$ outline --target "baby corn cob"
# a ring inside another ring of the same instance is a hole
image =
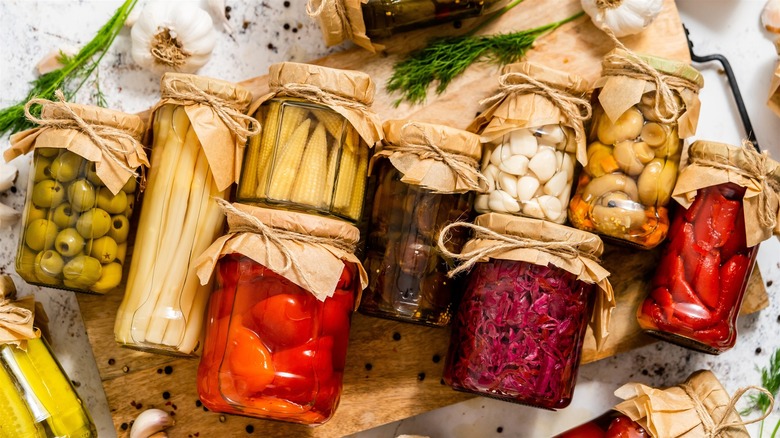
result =
[[[359,220],[362,212],[366,188],[366,174],[368,163],[368,149],[365,147],[357,147],[359,156],[355,173],[355,179],[353,183],[352,196],[347,214],[347,216],[355,220]]]
[[[247,172],[253,170],[256,174],[254,180],[256,185],[252,186],[245,182],[246,191],[255,190],[253,193],[249,193],[248,197],[264,198],[267,190],[267,179],[269,174],[271,157],[273,156],[274,147],[277,133],[281,104],[277,101],[271,101],[261,129],[261,134],[262,138],[259,151],[261,151],[255,168],[247,167]]]
[[[317,110],[311,111],[315,116],[325,127],[328,133],[337,140],[340,140],[342,135],[342,129],[345,119],[341,115],[330,110],[326,110]]]
[[[305,108],[297,105],[286,105],[282,108],[281,127],[277,144],[283,148],[285,148],[297,128],[307,117],[309,111]],[[279,158],[275,159],[278,161]]]
[[[240,198],[250,198],[254,197],[258,184],[258,169],[261,162],[261,153],[266,151],[261,151],[261,145],[262,133],[249,138],[249,144],[245,153],[244,160],[242,166],[242,177],[237,195]],[[270,150],[267,155],[270,157]]]
[[[325,124],[320,122],[315,129],[305,149],[301,163],[299,172],[294,182],[294,186],[291,195],[290,200],[295,203],[314,206],[320,208],[323,201],[322,193],[325,185],[325,179],[327,176],[327,161],[328,150],[326,128]]]
[[[333,191],[335,183],[336,173],[339,162],[339,153],[340,149],[337,139],[332,146],[328,158],[328,167],[325,188],[323,193],[324,205],[330,208],[333,200]]]
[[[347,134],[342,149],[335,194],[333,205],[333,209],[346,215],[349,208],[352,196],[353,186],[357,169],[358,156],[359,138],[356,131],[351,130]]]
[[[281,154],[275,161],[273,168],[270,186],[268,192],[268,197],[275,200],[289,200],[292,184],[295,179],[305,148],[311,122],[311,119],[305,119],[295,130],[290,137],[288,142],[282,148]]]

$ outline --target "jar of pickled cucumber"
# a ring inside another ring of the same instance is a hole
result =
[[[490,100],[494,103],[476,118],[470,129],[481,134],[483,140],[487,143],[484,149],[481,171],[486,176],[487,192],[477,196],[474,209],[481,213],[495,212],[526,216],[562,224],[566,221],[568,204],[577,160],[585,164],[585,132],[583,124],[590,115],[590,104],[583,97],[589,89],[588,83],[578,76],[536,64],[525,62],[506,66],[500,79],[499,93]]]
[[[255,122],[245,114],[253,96],[249,91],[232,83],[204,77],[177,73],[166,73],[161,80],[162,99],[152,113],[153,128],[152,165],[149,172],[143,206],[140,211],[137,234],[124,297],[117,313],[114,331],[116,341],[123,346],[151,352],[189,356],[199,354],[205,309],[211,288],[198,282],[193,269],[193,261],[222,233],[224,218],[216,199],[225,198],[238,175],[236,171],[241,152]]]
[[[380,46],[372,44],[371,39],[388,37],[394,34],[432,26],[444,23],[473,18],[489,14],[498,10],[509,2],[508,0],[309,0],[308,9],[311,17],[318,19],[326,44],[330,46],[338,44],[348,39],[356,44],[373,52]]]
[[[306,214],[222,202],[228,216],[229,234],[218,239],[197,261],[197,273],[205,283],[216,270],[216,289],[211,296],[204,351],[198,370],[198,391],[200,400],[212,411],[312,425],[325,423],[333,416],[340,399],[352,313],[365,282],[365,273],[353,252],[359,237],[359,229],[342,221]],[[291,264],[290,270],[284,267],[286,261]]]
[[[594,113],[587,151],[587,164],[580,176],[576,191],[569,205],[569,217],[573,225],[581,229],[597,233],[617,242],[627,243],[643,249],[653,248],[664,240],[669,228],[668,204],[676,181],[684,140],[695,133],[699,109],[698,91],[703,85],[703,79],[697,71],[685,63],[643,55],[638,55],[617,49],[605,57],[602,75],[593,94]]]
[[[269,73],[270,94],[261,98],[255,105],[261,105],[254,116],[260,121],[261,132],[251,137],[245,152],[240,179],[235,197],[237,202],[322,214],[355,223],[361,219],[371,147],[381,139],[381,125],[376,116],[368,108],[373,101],[374,85],[369,76],[362,72],[340,70],[305,64],[282,63],[271,66]]]
[[[11,147],[5,154],[6,161],[31,151],[33,156],[23,216],[23,225],[15,263],[16,271],[27,283],[81,292],[104,294],[118,286],[122,280],[131,225],[130,221],[138,194],[141,167],[150,165],[140,142],[144,129],[143,121],[137,116],[103,108],[35,99],[30,104],[42,104],[40,118],[35,120],[40,126],[11,137]],[[88,125],[92,132],[83,131]]]
[[[478,135],[445,126],[394,119],[383,124],[385,139],[382,150],[372,157],[372,173],[377,179],[377,186],[370,212],[365,264],[369,275],[369,286],[362,298],[359,310],[364,314],[435,326],[444,326],[449,323],[459,288],[459,280],[446,277],[450,267],[436,249],[439,232],[443,226],[458,221],[469,220],[474,190],[480,190],[480,176],[477,169],[482,147]],[[453,251],[459,251],[468,236],[464,233],[453,233],[448,243]]]

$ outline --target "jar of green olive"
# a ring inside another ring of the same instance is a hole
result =
[[[32,162],[23,217],[23,224],[15,264],[18,274],[28,283],[80,292],[103,294],[118,286],[122,280],[132,215],[137,197],[141,167],[149,164],[140,141],[145,125],[138,116],[98,107],[40,100],[42,105],[40,118],[35,120],[40,126],[11,137],[11,147],[5,154],[6,161],[32,151]]]

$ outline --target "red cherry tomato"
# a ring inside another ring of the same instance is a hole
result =
[[[256,304],[251,310],[255,325],[258,329],[258,333],[272,350],[282,349],[302,345],[312,338],[313,332],[313,326],[312,311],[315,299],[312,295],[307,293],[293,294],[288,293],[270,296]]]
[[[332,356],[333,342],[332,337],[324,337],[317,341],[310,341],[304,345],[275,352],[273,358],[276,375],[267,393],[301,404],[312,403],[317,395],[316,391],[322,383],[330,379],[333,373],[333,360]]]
[[[605,431],[601,429],[598,425],[593,422],[589,422],[575,428],[565,432],[557,436],[556,438],[605,438]]]
[[[235,327],[231,328],[227,352],[227,364],[232,375],[235,388],[239,393],[245,396],[263,391],[274,379],[274,366],[271,359],[271,354],[257,335],[252,331],[242,326]]]
[[[606,434],[605,438],[645,438],[649,436],[643,428],[626,416],[620,415],[611,422]]]

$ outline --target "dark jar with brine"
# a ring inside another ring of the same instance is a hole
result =
[[[586,329],[592,314],[597,294],[604,293],[607,298],[600,300],[599,312],[614,305],[611,288],[606,279],[607,273],[595,260],[604,249],[601,240],[592,234],[544,221],[491,213],[478,217],[475,222],[475,236],[464,246],[463,253],[477,254],[465,264],[475,263],[468,276],[464,294],[455,319],[444,374],[444,381],[455,389],[480,395],[552,410],[567,407],[572,399]],[[601,333],[597,330],[593,333],[600,339]]]
[[[219,239],[199,260],[198,272],[203,282],[216,270],[216,287],[210,298],[203,355],[198,370],[198,389],[200,400],[212,411],[312,425],[322,424],[331,418],[340,400],[351,318],[365,276],[355,256],[344,251],[341,245],[331,247],[324,243],[295,243],[286,239],[293,234],[312,237],[321,242],[327,239],[356,244],[359,232],[355,227],[336,221],[298,213],[279,212],[234,204],[236,210],[227,214],[232,233]],[[263,232],[276,233],[284,229],[281,246],[266,246],[262,236]],[[300,275],[284,269],[283,248],[287,248],[296,272],[307,272]],[[256,222],[249,218],[255,218],[270,229],[256,228]]]
[[[377,186],[370,214],[370,225],[365,262],[369,277],[369,286],[361,299],[360,312],[369,315],[434,326],[449,325],[460,281],[446,277],[450,267],[436,248],[439,231],[447,224],[470,218],[474,190],[479,190],[478,160],[482,151],[478,135],[445,126],[396,120],[384,123],[385,141],[382,151],[376,154],[371,171],[376,176]],[[452,250],[459,251],[468,236],[463,233],[454,233],[448,243]]]
[[[761,173],[755,173],[762,156],[750,150],[718,143],[698,141],[689,149],[689,164],[681,174],[675,190],[675,198],[689,205],[687,209],[676,203],[668,242],[664,248],[647,297],[638,310],[638,320],[641,327],[650,334],[687,347],[713,354],[719,354],[734,347],[737,335],[736,322],[760,242],[771,234],[772,230],[761,230],[762,213],[777,217],[777,202],[773,210],[762,212],[760,206],[768,196],[777,196],[768,185],[762,188],[761,178],[780,181],[780,171],[776,162],[765,159]]]

